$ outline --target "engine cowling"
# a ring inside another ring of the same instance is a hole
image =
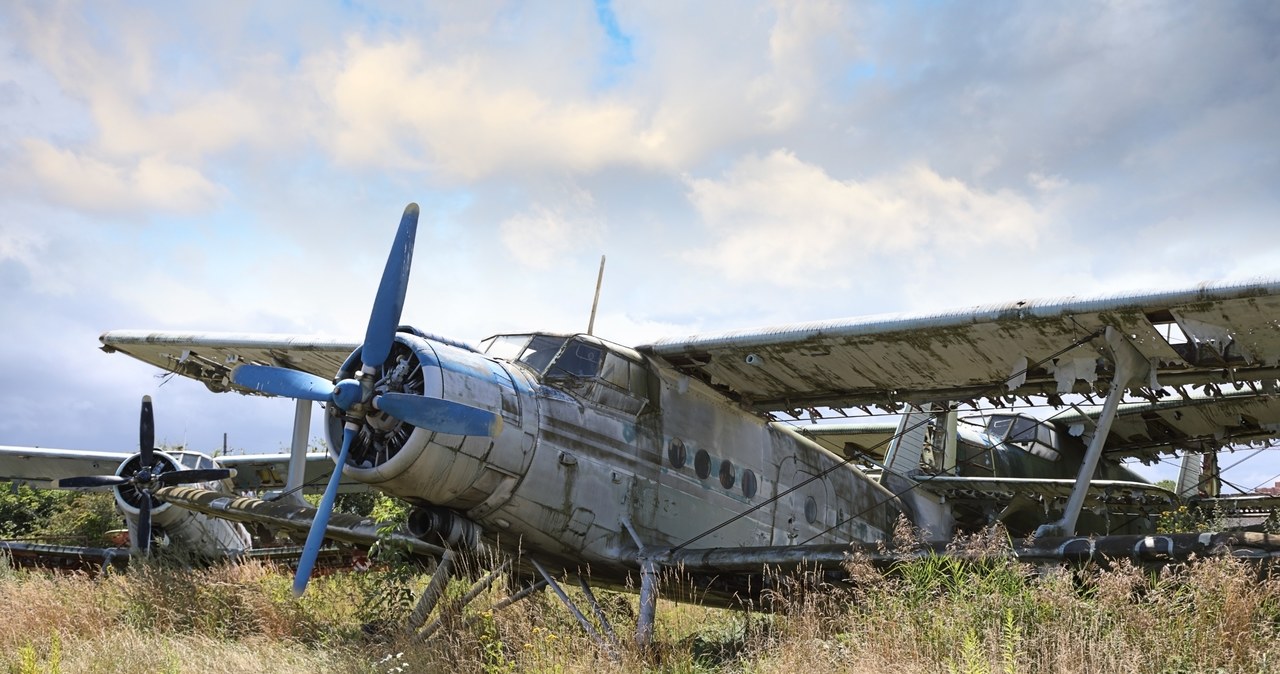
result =
[[[482,506],[481,514],[502,505],[527,469],[533,453],[533,435],[525,433],[526,418],[536,418],[536,406],[528,382],[518,374],[515,378],[502,364],[464,346],[402,328],[374,383],[375,393],[391,392],[437,397],[492,411],[503,418],[503,430],[495,437],[450,435],[418,428],[373,409],[352,445],[344,474],[420,505],[436,505],[467,512]],[[341,442],[343,424],[341,411],[331,404],[326,428],[332,448]],[[350,378],[361,366],[359,349],[346,360],[336,379]]]

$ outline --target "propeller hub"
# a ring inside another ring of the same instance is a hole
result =
[[[348,411],[357,404],[363,401],[363,388],[360,382],[354,379],[344,379],[335,386],[332,396],[333,403],[340,409],[344,411]]]

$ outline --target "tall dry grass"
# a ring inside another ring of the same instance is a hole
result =
[[[0,671],[21,672],[552,672],[781,672],[1241,672],[1280,671],[1280,583],[1248,564],[1227,558],[1203,560],[1152,573],[1122,562],[1109,569],[1035,569],[1008,562],[962,562],[947,556],[902,563],[885,574],[858,557],[848,560],[850,584],[832,588],[813,578],[774,579],[773,586],[794,588],[773,598],[777,613],[750,613],[660,602],[654,648],[642,654],[631,643],[637,609],[634,595],[597,592],[622,645],[613,652],[597,648],[555,597],[546,591],[497,613],[486,608],[513,589],[501,580],[467,610],[455,613],[435,637],[425,643],[396,630],[408,608],[404,591],[420,589],[425,577],[395,571],[336,574],[315,579],[303,600],[291,598],[289,574],[261,564],[225,565],[193,572],[154,565],[100,578],[15,571],[0,562]],[[444,605],[456,603],[468,586],[462,579],[451,584]],[[1002,545],[1001,536],[988,536],[962,545],[992,548]]]

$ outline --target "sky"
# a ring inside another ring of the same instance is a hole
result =
[[[1096,295],[1280,274],[1280,4],[1256,2],[655,2],[159,2],[0,2],[0,358],[8,383],[0,391],[0,443],[125,451],[136,448],[138,400],[155,398],[158,441],[209,450],[274,451],[288,446],[293,403],[221,393],[98,349],[100,333],[115,329],[265,332],[360,336],[401,210],[413,200],[423,211],[403,322],[472,343],[501,331],[585,331],[601,254],[609,256],[595,334],[629,345],[668,336],[890,312],[916,313],[1028,298]],[[1253,486],[1280,468],[1264,462],[1234,477]]]

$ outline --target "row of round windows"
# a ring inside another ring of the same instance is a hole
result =
[[[676,469],[683,469],[687,463],[687,449],[682,439],[674,438],[669,442],[667,454],[670,465]],[[719,462],[718,478],[723,488],[727,490],[733,489],[738,480],[738,469],[729,459],[724,459]],[[698,478],[704,480],[709,478],[711,474],[712,458],[705,449],[699,449],[695,452],[693,460],[694,472]],[[754,498],[758,489],[757,477],[753,470],[747,469],[742,471],[740,486],[743,495],[748,499]]]

